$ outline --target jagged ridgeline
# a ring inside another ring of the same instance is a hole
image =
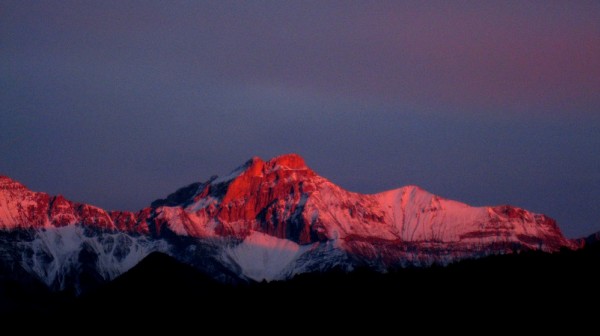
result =
[[[376,194],[366,195],[347,191],[311,170],[299,155],[289,154],[266,161],[253,158],[229,174],[189,185],[137,212],[109,211],[31,190],[7,177],[0,177],[0,258],[5,266],[29,275],[54,289],[70,289],[78,293],[85,291],[86,286],[113,279],[129,269],[153,251],[162,252],[209,275],[218,281],[226,283],[289,279],[298,274],[337,269],[347,271],[360,268],[381,272],[409,266],[444,265],[461,259],[531,250],[555,252],[563,248],[574,249],[581,245],[564,237],[555,221],[548,217],[511,206],[473,207],[434,195],[415,186],[409,186]]]

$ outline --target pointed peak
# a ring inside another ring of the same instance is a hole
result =
[[[276,157],[270,160],[266,163],[268,167],[274,168],[279,167],[293,169],[308,169],[304,160],[300,155],[293,153],[287,154]]]
[[[265,162],[264,160],[257,156],[253,157],[227,175],[211,180],[210,183],[214,185],[231,181],[242,175],[251,176],[261,176],[266,173],[270,173],[279,169],[286,170],[309,170],[305,163],[304,159],[299,154],[285,154],[271,159]]]
[[[260,158],[261,157],[254,156],[243,165],[237,168],[234,172],[238,172],[238,175],[243,173],[246,174],[256,175],[260,175],[264,169],[265,165],[265,161]]]
[[[254,156],[243,164],[242,166],[235,170],[239,170],[240,168],[244,169],[244,170],[254,166],[260,166],[264,165],[265,162],[260,157],[256,156]]]
[[[265,163],[260,157],[254,156],[243,164],[235,169],[227,175],[223,176],[220,176],[216,178],[211,178],[210,183],[214,185],[225,183],[231,181],[235,179],[239,176],[245,173],[249,172],[253,172],[256,174],[261,172],[263,167]]]
[[[432,194],[419,186],[417,185],[405,185],[407,186],[403,186],[401,189],[408,193],[414,192],[419,193],[423,193]]]

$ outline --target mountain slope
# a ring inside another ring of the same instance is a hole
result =
[[[143,213],[136,214],[118,211],[108,212],[100,208],[91,205],[73,202],[66,199],[62,196],[51,196],[45,193],[31,191],[22,184],[7,177],[0,175],[0,230],[53,228],[76,225],[80,225],[107,230],[115,230],[139,233],[148,233],[148,228],[144,225],[136,225],[144,222],[137,222],[135,217],[142,217]]]
[[[409,186],[377,194],[367,195],[347,191],[313,172],[297,154],[282,155],[266,162],[254,157],[228,175],[189,185],[135,213],[115,211],[109,212],[93,206],[72,202],[61,197],[31,191],[7,177],[0,177],[0,258],[16,263],[54,289],[74,288],[75,292],[81,292],[82,275],[93,283],[112,279],[130,268],[153,251],[162,251],[218,279],[227,282],[286,279],[300,273],[320,271],[336,268],[346,270],[362,267],[383,271],[409,265],[445,264],[461,259],[526,250],[557,251],[562,248],[575,248],[576,244],[563,237],[554,219],[511,206],[475,207],[441,198],[414,186]]]
[[[157,208],[159,222],[178,234],[200,237],[217,235],[244,237],[254,231],[304,244],[337,239],[342,240],[353,240],[360,237],[402,242],[428,242],[482,244],[498,242],[517,243],[530,248],[552,250],[571,244],[562,235],[555,221],[543,215],[535,214],[519,208],[507,206],[477,208],[438,197],[417,187],[411,186],[372,195],[365,195],[346,191],[310,170],[298,155],[285,155],[266,162],[255,157],[225,178],[212,179],[206,183],[193,185],[170,196],[170,203]]]

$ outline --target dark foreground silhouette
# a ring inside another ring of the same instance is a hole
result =
[[[111,282],[92,290],[80,297],[67,293],[52,293],[24,272],[19,278],[19,282],[0,277],[0,305],[3,315],[56,316],[75,318],[89,318],[110,315],[124,318],[158,316],[162,319],[195,316],[206,322],[213,318],[231,317],[233,321],[268,321],[282,319],[304,326],[314,323],[325,323],[336,316],[344,316],[345,322],[360,319],[379,320],[383,323],[405,323],[409,317],[451,317],[455,320],[478,318],[493,320],[501,316],[514,319],[525,319],[541,315],[547,319],[573,316],[582,323],[590,323],[589,316],[597,316],[600,293],[600,245],[596,244],[577,251],[563,251],[553,254],[534,252],[490,257],[465,261],[444,267],[400,269],[386,274],[381,274],[360,270],[351,273],[335,272],[300,275],[289,281],[235,285],[221,284],[164,254],[153,253],[128,272]]]

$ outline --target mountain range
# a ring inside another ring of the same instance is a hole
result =
[[[64,290],[79,294],[99,284],[112,280],[132,268],[152,252],[161,252],[221,283],[243,283],[291,279],[299,274],[337,270],[348,272],[357,269],[385,272],[403,268],[450,264],[460,260],[528,251],[557,252],[561,250],[575,250],[585,245],[587,240],[571,240],[564,237],[555,221],[549,217],[512,206],[474,207],[437,196],[415,186],[408,186],[375,194],[361,194],[347,191],[311,170],[299,155],[287,154],[267,161],[254,157],[227,175],[188,185],[136,212],[110,211],[32,190],[6,176],[0,176],[0,269],[5,277],[30,277],[54,290]]]

